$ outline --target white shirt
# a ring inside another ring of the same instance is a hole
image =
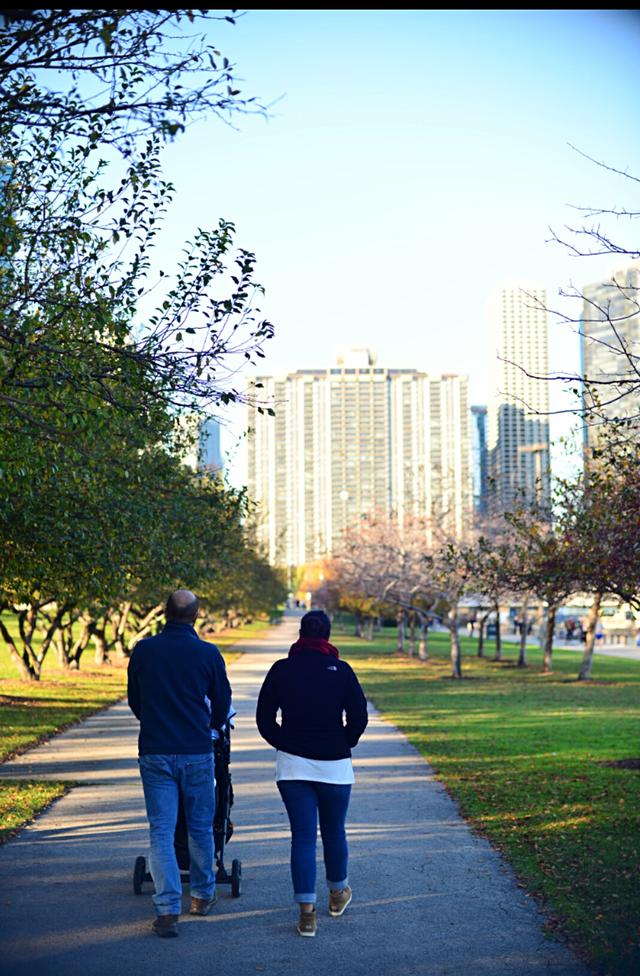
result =
[[[276,783],[280,780],[307,780],[342,785],[353,784],[355,780],[351,757],[334,760],[321,760],[305,758],[277,750],[276,755]]]

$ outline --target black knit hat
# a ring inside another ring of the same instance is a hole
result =
[[[302,618],[300,622],[300,637],[316,637],[325,639],[329,638],[331,631],[331,622],[329,617],[325,611],[321,610],[313,610],[306,613]]]

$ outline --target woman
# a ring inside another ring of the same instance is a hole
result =
[[[319,818],[329,896],[329,914],[335,917],[341,916],[353,897],[348,881],[348,851],[345,824],[354,776],[350,751],[357,744],[368,722],[366,699],[354,672],[347,663],[339,659],[339,652],[329,641],[331,622],[325,611],[313,610],[302,616],[299,638],[291,647],[287,658],[276,661],[266,676],[259,695],[256,718],[260,735],[276,749],[276,782],[287,811],[291,828],[291,870],[295,901],[299,904],[298,934],[312,938],[316,933],[316,843]],[[279,709],[282,722],[275,721]]]

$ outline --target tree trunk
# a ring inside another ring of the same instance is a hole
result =
[[[500,609],[499,603],[495,605],[496,619],[496,641],[494,661],[502,661],[502,639],[501,632]]]
[[[130,656],[132,650],[137,642],[145,637],[153,631],[154,624],[163,612],[164,608],[164,604],[158,604],[151,609],[137,625],[137,630],[131,637],[127,644],[127,657]]]
[[[482,658],[484,655],[484,648],[485,626],[488,615],[487,613],[479,618],[478,624],[479,628],[477,650],[477,657]]]
[[[39,675],[31,668],[29,659],[26,652],[20,653],[17,648],[13,639],[4,622],[0,617],[0,631],[7,647],[11,659],[15,665],[19,673],[22,680],[29,681],[35,681],[39,680]]]
[[[106,626],[100,628],[96,626],[93,630],[92,636],[95,652],[94,661],[96,665],[101,666],[105,665],[108,660],[108,645],[106,637]]]
[[[602,599],[602,593],[596,593],[594,596],[592,606],[589,612],[585,647],[578,676],[578,680],[589,680],[591,677],[598,616]]]
[[[55,648],[59,666],[64,670],[70,670],[69,651],[69,646],[70,640],[67,633],[67,628],[61,628],[54,637],[52,642]]]
[[[127,655],[124,641],[124,637],[127,621],[132,604],[131,602],[126,602],[121,605],[119,613],[115,618],[114,626],[115,628],[115,637],[114,644],[116,652],[116,656],[119,661],[127,661]]]
[[[413,657],[416,653],[417,649],[416,632],[416,625],[415,614],[411,613],[410,617],[409,632],[409,649],[408,653],[409,657]]]
[[[428,639],[428,622],[423,622],[420,626],[420,637],[418,647],[418,659],[425,662],[428,658],[428,649],[427,645]]]
[[[359,612],[355,612],[355,635],[358,639],[362,637],[362,622],[361,615]]]
[[[81,629],[78,637],[71,647],[68,654],[69,662],[69,667],[74,670],[79,670],[81,658],[90,641],[92,634],[95,621],[91,616],[83,616],[81,619]]]
[[[23,641],[23,659],[28,660],[30,669],[36,680],[39,680],[44,660],[51,644],[65,614],[72,609],[67,605],[58,606],[54,604],[55,610],[53,618],[46,617],[49,626],[43,627],[44,633],[38,652],[35,651],[33,644],[33,637],[35,633],[38,609],[31,606],[19,613],[19,626]]]
[[[548,612],[545,635],[543,661],[543,673],[548,674],[552,673],[552,661],[553,641],[555,629],[555,622],[557,610],[557,604],[550,604],[548,608]]]
[[[405,619],[403,610],[399,610],[397,613],[397,652],[404,652],[405,644]]]
[[[449,615],[450,642],[451,650],[452,678],[457,679],[462,678],[461,661],[461,654],[458,627],[458,621],[457,614],[454,616]]]
[[[520,668],[527,666],[526,655],[526,648],[528,625],[528,618],[527,614],[528,606],[528,596],[524,596],[522,608],[521,619],[522,620],[521,627],[519,654],[517,665]]]

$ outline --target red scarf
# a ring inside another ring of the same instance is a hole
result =
[[[291,647],[289,651],[289,656],[293,656],[305,651],[315,651],[335,658],[339,658],[339,654],[338,649],[327,640],[323,638],[315,637],[300,637]]]

